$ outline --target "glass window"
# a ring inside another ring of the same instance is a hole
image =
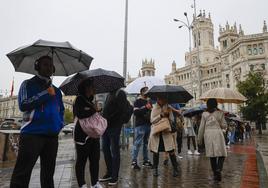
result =
[[[258,54],[257,45],[255,43],[253,46],[253,54],[256,55]]]
[[[252,50],[251,45],[248,45],[247,47],[248,55],[252,55]]]
[[[194,34],[194,47],[196,48],[197,47],[196,34]]]
[[[259,44],[259,54],[263,54],[264,52],[263,44]]]
[[[265,64],[261,64],[262,69],[265,70]]]
[[[199,31],[198,34],[198,43],[200,47],[201,43],[201,37],[199,36],[201,36]]]
[[[224,40],[223,43],[223,48],[227,48],[227,40]]]
[[[227,88],[230,88],[230,84],[227,84]]]
[[[249,65],[250,67],[250,71],[253,71],[254,69],[254,65]]]

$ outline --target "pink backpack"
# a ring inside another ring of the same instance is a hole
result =
[[[100,138],[104,133],[107,127],[107,120],[101,116],[97,111],[96,113],[89,117],[88,118],[78,119],[81,127],[82,129],[89,137],[94,138]]]

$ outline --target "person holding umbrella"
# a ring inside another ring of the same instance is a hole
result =
[[[221,111],[217,109],[217,100],[214,98],[212,98],[207,100],[207,111],[202,114],[201,122],[200,125],[198,133],[198,143],[201,144],[204,137],[204,140],[206,156],[210,158],[211,167],[214,175],[214,180],[219,181],[221,181],[221,172],[223,168],[223,166],[224,160],[227,155],[225,140],[223,133],[223,129],[227,129],[227,124],[225,120],[224,113]]]
[[[138,153],[141,146],[143,143],[143,166],[147,167],[151,167],[152,165],[148,157],[148,141],[150,133],[150,125],[151,127],[150,119],[150,115],[152,107],[152,104],[148,101],[147,96],[143,95],[147,92],[148,88],[149,87],[142,87],[140,90],[140,95],[141,95],[134,103],[134,114],[136,119],[135,120],[135,139],[132,152],[132,163],[131,165],[133,169],[140,170],[140,168],[137,161]]]
[[[150,134],[148,147],[153,153],[153,175],[158,177],[159,152],[168,152],[170,157],[173,168],[173,176],[175,177],[179,175],[178,166],[177,159],[176,161],[175,148],[176,148],[173,133],[167,130],[168,131],[163,131],[159,133],[154,134]],[[157,98],[157,102],[155,106],[153,108],[151,114],[151,118],[152,126],[163,118],[167,118],[171,121],[175,120],[174,119],[172,111],[172,108],[168,105],[168,101],[167,100],[164,96],[158,95]]]
[[[21,84],[18,96],[19,109],[24,113],[23,118],[24,125],[22,126],[21,131],[18,154],[15,166],[11,179],[10,188],[27,187],[28,188],[32,170],[39,156],[41,169],[40,177],[41,176],[41,188],[50,187],[54,187],[53,177],[55,169],[56,158],[58,147],[58,135],[63,125],[63,120],[64,108],[62,100],[62,96],[60,90],[53,85],[50,77],[52,76],[55,70],[51,56],[42,56],[34,63],[34,68],[39,74],[28,80],[26,80]]]
[[[99,180],[102,182],[109,181],[108,184],[110,186],[115,186],[118,182],[118,178],[120,166],[120,137],[121,131],[123,124],[128,122],[133,112],[133,108],[127,99],[126,93],[121,89],[117,89],[110,92],[106,98],[103,110],[103,117],[107,120],[108,126],[102,137],[103,152],[107,170],[106,174]]]
[[[78,183],[79,187],[83,188],[87,187],[85,180],[85,167],[88,158],[89,160],[89,169],[91,177],[91,184],[93,188],[102,188],[98,181],[99,171],[100,147],[100,138],[92,138],[87,135],[83,130],[81,126],[79,121],[76,121],[74,132],[74,137],[76,152],[77,157],[75,167],[76,176]],[[94,114],[99,111],[92,102],[94,98],[95,92],[93,85],[93,80],[87,79],[81,82],[78,86],[78,90],[79,94],[76,99],[73,107],[73,111],[74,117],[81,119],[88,118]]]

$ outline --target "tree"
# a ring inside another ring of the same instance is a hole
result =
[[[67,125],[68,124],[73,122],[73,114],[69,109],[65,109],[64,116],[64,121]]]
[[[246,80],[241,82],[237,85],[238,90],[248,99],[245,106],[241,107],[241,111],[246,120],[252,121],[256,123],[256,129],[260,130],[259,131],[259,134],[262,134],[262,128],[264,128],[267,120],[266,118],[268,113],[268,93],[266,87],[265,89],[265,84],[263,74],[258,72],[252,73],[254,72],[250,72]]]

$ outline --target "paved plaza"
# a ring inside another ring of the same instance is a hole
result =
[[[180,175],[175,178],[172,175],[172,168],[171,163],[167,166],[162,165],[162,160],[160,159],[159,171],[161,176],[157,177],[153,177],[151,168],[143,168],[139,171],[135,171],[131,167],[130,149],[121,150],[121,160],[120,177],[118,185],[113,187],[124,188],[144,188],[163,187],[167,188],[171,187],[186,188],[206,188],[204,187],[235,188],[241,187],[246,188],[255,188],[259,187],[260,181],[260,176],[257,168],[256,145],[256,139],[251,140],[247,140],[242,143],[237,143],[236,145],[232,145],[230,149],[228,149],[228,157],[225,162],[223,173],[223,181],[219,183],[216,183],[211,179],[212,175],[209,161],[203,154],[200,156],[190,156],[186,154],[186,141],[184,138],[183,159],[178,159],[180,166]],[[55,183],[55,187],[63,188],[78,187],[75,176],[74,170],[75,158],[74,145],[71,135],[62,135],[60,138],[59,150],[58,152],[56,169],[54,177]],[[5,188],[9,187],[9,183],[12,172],[12,163],[4,163],[0,168],[0,187]],[[40,173],[40,167],[38,162],[33,170],[30,185],[31,188],[40,188],[40,183],[39,177]],[[100,176],[104,175],[105,171],[105,168],[103,156],[101,156],[100,165]],[[90,185],[88,173],[88,166],[87,169],[87,183]],[[107,184],[101,184],[105,187],[108,187]]]

